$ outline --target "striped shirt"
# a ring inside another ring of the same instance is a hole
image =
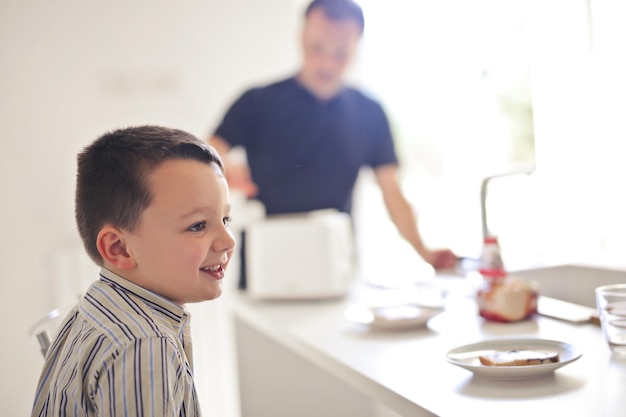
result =
[[[47,354],[36,393],[32,416],[110,416],[120,417],[201,416],[193,380],[191,342],[189,334],[189,313],[183,308],[102,268],[99,280],[91,285],[77,305],[63,322],[57,335]]]

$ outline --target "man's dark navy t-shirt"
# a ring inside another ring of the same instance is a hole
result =
[[[243,94],[230,108],[214,133],[232,145],[245,147],[253,181],[260,187],[257,197],[265,206],[267,214],[296,213],[328,208],[333,208],[347,213],[351,212],[353,189],[360,169],[365,166],[375,167],[398,163],[388,122],[383,110],[378,103],[355,89],[345,88],[335,97],[327,101],[318,100],[293,77],[264,87],[251,89]]]

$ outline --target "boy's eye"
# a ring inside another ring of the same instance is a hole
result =
[[[188,230],[195,232],[197,232],[202,231],[206,229],[206,222],[204,221],[200,222],[199,222],[189,227]]]
[[[232,218],[230,217],[224,217],[223,219],[223,223],[226,227],[230,227],[229,226],[232,221]]]

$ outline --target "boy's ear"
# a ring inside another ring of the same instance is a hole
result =
[[[127,249],[125,235],[123,231],[111,225],[105,225],[100,231],[97,237],[97,246],[98,250],[105,261],[123,270],[130,270],[136,268],[136,263],[133,256]]]

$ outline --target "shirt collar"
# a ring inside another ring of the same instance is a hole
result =
[[[296,75],[291,78],[291,80],[296,87],[303,94],[316,103],[323,105],[329,106],[341,101],[342,98],[345,94],[346,88],[345,86],[334,96],[329,99],[325,100],[321,100],[316,96],[305,86],[298,80]]]
[[[127,292],[131,293],[145,301],[150,307],[155,309],[174,320],[180,324],[184,324],[188,319],[189,314],[187,310],[184,306],[180,306],[165,298],[159,295],[133,283],[107,269],[102,267],[100,272],[101,280],[107,281]]]

